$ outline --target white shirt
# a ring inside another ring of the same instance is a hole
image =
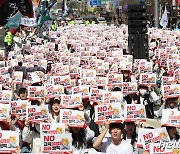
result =
[[[103,144],[102,151],[107,153],[108,154],[133,154],[133,148],[131,144],[124,140],[122,140],[122,142],[118,145],[114,145],[112,142],[111,138],[108,138],[106,142],[104,143]]]

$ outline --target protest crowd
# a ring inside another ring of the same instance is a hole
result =
[[[134,59],[128,49],[128,34],[127,25],[118,26],[102,24],[64,24],[51,28],[43,33],[43,38],[38,37],[37,28],[22,27],[11,31],[6,27],[5,51],[0,49],[0,129],[0,153],[70,153],[75,154],[94,153],[122,154],[169,153],[176,154],[180,153],[180,137],[179,139],[180,118],[180,32],[164,29],[148,28],[149,42],[149,59]]]

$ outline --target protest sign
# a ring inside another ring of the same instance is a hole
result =
[[[90,69],[85,69],[87,70],[83,70],[83,77],[96,77],[96,70]]]
[[[9,77],[4,75],[2,80],[3,82],[3,88],[8,89],[6,90],[11,90],[12,86],[11,84],[12,82],[12,78]]]
[[[137,83],[127,82],[123,82],[123,91],[122,89],[123,93],[124,94],[132,94],[137,92]]]
[[[15,152],[16,154],[16,150],[19,145],[19,132],[17,131],[9,131],[1,130],[0,133],[0,153],[11,153]]]
[[[164,126],[172,126],[178,128],[180,128],[180,112],[178,110],[174,109],[163,109],[162,114],[161,124]]]
[[[50,76],[50,83],[54,85],[58,85],[59,84],[65,86],[65,87],[70,86],[71,86],[71,81],[70,83],[71,78],[70,75],[65,75],[67,76]]]
[[[40,131],[41,133],[56,134],[61,134],[65,133],[65,124],[57,123],[48,123],[40,122]]]
[[[77,87],[72,87],[72,94],[74,94],[81,93],[83,98],[89,98],[89,86],[75,86]]]
[[[45,87],[43,86],[28,86],[28,93],[27,98],[28,96],[29,100],[36,100],[40,98],[44,98],[45,96]]]
[[[122,86],[123,84],[123,74],[109,74],[107,75],[108,81],[108,85],[110,86],[111,85]]]
[[[78,83],[79,81],[79,85],[83,85],[94,86],[96,85],[96,81],[95,78],[91,77],[85,77],[87,78],[79,79]]]
[[[44,105],[38,106],[35,105],[31,106],[27,106],[26,109],[26,120],[30,122],[30,123],[37,122],[37,123],[41,122],[45,120],[48,120],[49,116],[48,118],[49,111],[48,109],[48,105]]]
[[[32,103],[27,100],[20,100],[20,99],[16,101],[11,101],[11,115],[14,116],[18,114],[19,115],[25,116],[26,114],[26,107],[32,105],[30,104]]]
[[[10,100],[11,102],[12,97],[12,91],[10,90],[3,90],[1,91],[0,92],[0,102],[6,104],[8,103],[8,105]]]
[[[61,65],[63,66],[56,67],[55,70],[55,75],[57,76],[68,75],[69,73],[69,66],[67,65]]]
[[[94,78],[96,79],[96,85],[99,86],[107,86],[108,82],[108,81],[107,77],[98,77]]]
[[[13,75],[12,79],[13,77],[13,82],[17,84],[21,84],[23,79],[23,72],[19,71],[15,71],[14,70]]]
[[[179,97],[180,95],[180,84],[174,84],[170,85],[163,85],[162,88],[162,95],[166,98]]]
[[[7,118],[10,118],[10,112],[11,108],[10,104],[0,104],[0,121],[7,121]]]
[[[94,107],[95,111],[95,123],[99,124],[103,124],[105,122],[103,121],[109,120],[111,122],[122,122],[123,120],[122,110],[120,104],[118,103],[111,103],[113,104],[105,105],[97,105]]]
[[[103,103],[103,99],[104,95],[103,96],[104,92],[104,91],[100,89],[95,88],[91,88],[90,91],[90,101],[93,102],[98,102],[99,104]]]
[[[103,103],[105,104],[114,103],[118,103],[119,104],[123,102],[123,96],[122,92],[118,91],[119,92],[115,91],[111,92],[107,91],[109,92],[104,92]]]
[[[125,122],[133,122],[137,120],[140,121],[145,122],[146,120],[146,113],[145,106],[141,104],[126,104],[125,107],[124,112]]]
[[[75,94],[71,95],[62,95],[61,98],[61,105],[65,108],[75,108],[80,106],[81,104],[82,106],[82,94]]]
[[[48,134],[44,133],[42,134],[41,135],[41,151],[44,152],[50,152],[55,153],[60,152],[64,153],[62,152],[71,152],[72,150],[72,135],[70,133],[66,134]]]
[[[156,86],[156,74],[151,73],[153,74],[143,73],[142,73],[140,74],[139,83],[140,85],[145,86],[151,85],[152,86]]]
[[[68,124],[69,127],[83,127],[84,125],[84,111],[73,110],[67,109],[60,109],[60,123]]]
[[[159,143],[164,141],[165,142],[169,142],[170,140],[168,133],[165,127],[161,127],[163,128],[150,129],[146,131],[142,134],[142,137],[143,149],[148,150],[150,149],[150,143]]]
[[[173,77],[163,76],[162,79],[162,84],[164,85],[168,85],[175,84],[175,78]]]
[[[46,97],[49,98],[53,98],[60,97],[60,95],[64,94],[64,87],[61,85],[57,85],[47,84],[45,85],[46,89]]]
[[[170,141],[168,142],[152,143],[150,145],[150,154],[178,154],[180,151],[180,142],[174,142]]]
[[[138,68],[140,74],[141,73],[152,73],[152,62],[146,62],[148,61],[144,62],[140,62],[140,64]]]

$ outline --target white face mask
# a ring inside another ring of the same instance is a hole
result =
[[[147,90],[143,89],[141,89],[139,90],[141,95],[144,96],[146,94]]]

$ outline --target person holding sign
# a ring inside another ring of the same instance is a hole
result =
[[[174,109],[180,111],[180,104],[178,104],[178,97],[173,97],[171,98],[163,98],[162,101],[163,102],[161,106],[158,111],[155,111],[155,113],[158,118],[162,117],[162,113],[163,109]]]
[[[49,114],[51,122],[53,122],[57,123],[59,120],[60,105],[60,100],[56,99],[54,99],[50,101],[50,114]]]
[[[149,118],[153,119],[154,117],[153,103],[155,103],[158,99],[157,94],[153,91],[152,90],[151,86],[145,86],[139,85],[139,95],[136,96],[137,103],[140,104],[144,104],[145,106],[147,118]]]
[[[125,131],[122,123],[110,123],[109,121],[105,121],[105,128],[99,136],[98,136],[93,144],[93,147],[96,149],[101,149],[102,152],[106,152],[108,154],[133,154],[133,150],[132,145],[123,139]],[[108,137],[106,142],[103,142],[103,139],[108,131],[110,131],[109,132],[111,136],[109,139]]]

